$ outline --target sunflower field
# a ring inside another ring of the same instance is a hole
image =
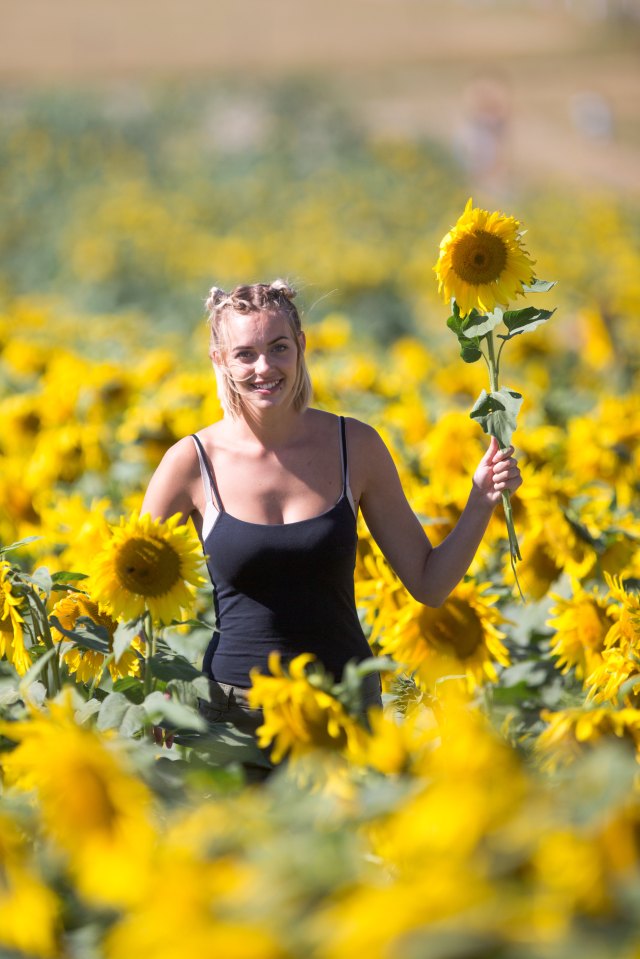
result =
[[[511,502],[522,557],[515,586],[503,513],[498,508],[469,573],[440,608],[423,607],[408,595],[362,525],[356,571],[356,600],[373,655],[336,683],[306,656],[254,677],[251,700],[265,710],[259,743],[224,724],[207,725],[197,704],[209,696],[201,659],[215,625],[211,589],[192,527],[138,515],[146,484],[167,447],[222,415],[209,362],[203,304],[209,286],[287,278],[299,288],[316,406],[367,420],[381,432],[396,461],[407,495],[434,545],[448,534],[461,511],[487,440],[469,410],[487,384],[483,363],[462,363],[433,270],[440,240],[468,201],[470,186],[447,154],[429,143],[364,136],[344,110],[308,86],[281,84],[254,92],[264,121],[260,136],[235,148],[213,104],[201,90],[158,90],[126,105],[63,93],[34,96],[5,114],[0,131],[0,765],[0,955],[9,959],[218,959],[348,959],[640,959],[640,347],[640,208],[619,196],[556,186],[522,189],[494,202],[522,220],[536,276],[558,281],[552,292],[528,294],[518,305],[556,310],[511,340],[503,378],[524,397],[514,440],[525,482]],[[362,716],[359,693],[370,671],[381,672],[384,708]],[[278,766],[264,783],[249,775],[267,756]]]

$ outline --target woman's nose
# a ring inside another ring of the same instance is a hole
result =
[[[255,372],[261,373],[269,369],[269,363],[266,354],[259,354],[256,360],[255,367]]]

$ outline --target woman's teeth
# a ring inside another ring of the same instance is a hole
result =
[[[273,379],[275,380],[256,383],[254,382],[252,385],[252,389],[260,391],[269,391],[277,387],[281,383],[281,379]]]

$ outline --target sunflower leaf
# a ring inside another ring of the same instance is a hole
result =
[[[447,325],[457,337],[460,348],[460,355],[464,362],[469,363],[475,362],[482,357],[482,353],[480,349],[481,337],[473,335],[468,337],[463,330],[465,322],[460,316],[456,305],[454,305],[454,312],[447,321]]]
[[[42,537],[35,535],[24,538],[24,539],[15,542],[9,545],[4,547],[0,546],[0,555],[42,538]]]
[[[181,702],[167,698],[163,692],[157,690],[148,695],[144,702],[144,708],[150,721],[156,723],[160,720],[165,720],[172,728],[193,730],[205,733],[207,726],[206,721],[196,710]]]
[[[71,581],[81,580],[88,578],[88,574],[70,571],[59,571],[53,573],[51,577],[53,583],[57,584],[60,583],[67,583]]]
[[[498,334],[500,339],[507,340],[522,333],[533,331],[552,316],[555,310],[543,310],[533,307],[530,307],[519,310],[506,312],[503,317],[503,321],[509,332],[507,335],[502,334]]]
[[[203,674],[197,669],[184,657],[177,655],[173,656],[157,654],[150,658],[149,664],[153,675],[159,679],[165,681],[170,681],[174,679],[191,680],[195,680]]]
[[[476,420],[481,426],[485,433],[496,437],[502,448],[510,445],[512,433],[516,430],[517,415],[522,403],[522,395],[505,387],[500,390],[488,393],[483,389],[470,414],[471,418]]]
[[[546,292],[556,285],[557,281],[546,281],[534,278],[530,284],[523,284],[523,292]]]
[[[483,336],[490,332],[503,321],[504,312],[500,307],[496,307],[492,313],[486,314],[481,314],[474,310],[468,315],[463,322],[463,334],[466,338],[471,339]]]
[[[129,649],[134,638],[140,634],[141,627],[139,619],[129,622],[122,622],[118,624],[113,639],[113,646],[114,660],[117,665],[123,654]]]
[[[50,625],[62,634],[73,641],[74,645],[86,649],[90,649],[105,655],[110,654],[109,633],[106,628],[93,622],[90,618],[85,616],[79,617],[73,630],[65,629],[56,616],[52,614],[49,618]]]

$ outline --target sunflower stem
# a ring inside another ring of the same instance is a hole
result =
[[[53,691],[52,694],[54,696],[61,691],[62,685],[59,666],[59,649],[54,642],[49,625],[47,612],[44,604],[34,588],[30,586],[26,586],[27,590],[35,605],[38,615],[39,626],[41,627],[43,641],[47,649],[56,649],[56,655],[51,658],[51,667]]]
[[[153,678],[151,665],[151,661],[155,651],[155,641],[153,633],[153,626],[150,612],[147,610],[144,615],[144,622],[143,629],[145,640],[145,660],[144,683],[144,693],[145,697],[151,693],[153,689]]]
[[[502,490],[501,495],[510,548],[510,561],[518,591],[523,602],[525,602],[525,598],[521,589],[516,570],[516,562],[522,559],[514,523],[510,494],[510,490]],[[499,388],[499,364],[496,358],[493,334],[491,330],[486,334],[489,362],[490,385],[492,392],[497,392]],[[496,436],[500,449],[505,448],[500,439]]]

